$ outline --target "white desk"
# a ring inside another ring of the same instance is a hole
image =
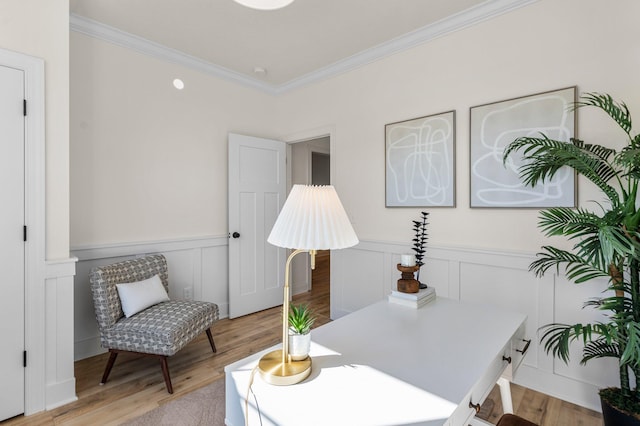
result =
[[[415,309],[382,301],[312,331],[312,373],[304,382],[290,386],[275,386],[265,383],[256,371],[252,387],[255,397],[250,394],[248,406],[249,425],[310,426],[363,425],[467,425],[476,412],[469,404],[483,402],[508,365],[515,370],[524,355],[515,350],[523,347],[525,315],[493,308],[438,298],[422,308]],[[277,345],[226,367],[226,425],[245,426],[245,400],[252,371],[263,354],[282,345]],[[502,359],[511,356],[511,364]]]

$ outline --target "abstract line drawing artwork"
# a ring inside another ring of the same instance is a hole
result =
[[[455,140],[455,110],[442,113],[385,125],[386,197],[386,207],[455,207],[455,174],[454,170]]]
[[[553,178],[533,187],[525,186],[520,179],[518,171],[522,164],[522,153],[511,155],[506,163],[503,163],[503,153],[506,146],[519,137],[539,137],[543,134],[552,139],[569,142],[575,135],[575,115],[572,106],[576,98],[576,86],[474,107],[470,108],[470,207],[523,208],[576,207],[576,175],[570,168],[560,169]]]

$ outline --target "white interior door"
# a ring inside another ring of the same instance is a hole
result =
[[[25,223],[24,218],[24,115],[23,111],[24,89],[24,72],[0,65],[0,135],[0,269],[2,276],[0,283],[0,336],[1,345],[0,359],[0,421],[24,412],[24,363],[23,359],[24,347],[24,248],[23,227]]]
[[[267,238],[286,198],[286,143],[278,141],[229,133],[228,187],[229,261],[229,317],[233,318],[283,304],[284,271],[286,251],[268,243]]]

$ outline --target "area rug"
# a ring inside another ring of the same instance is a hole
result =
[[[167,403],[123,424],[127,426],[149,426],[166,425],[195,426],[199,425],[218,426],[224,426],[225,410],[225,383],[224,379],[220,379],[206,386],[177,399]]]

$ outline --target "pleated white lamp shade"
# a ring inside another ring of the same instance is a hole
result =
[[[276,221],[268,238],[268,242],[279,247],[294,249],[313,250],[324,250],[348,248],[355,245],[359,242],[345,211],[333,186],[329,185],[323,186],[294,185]]]

